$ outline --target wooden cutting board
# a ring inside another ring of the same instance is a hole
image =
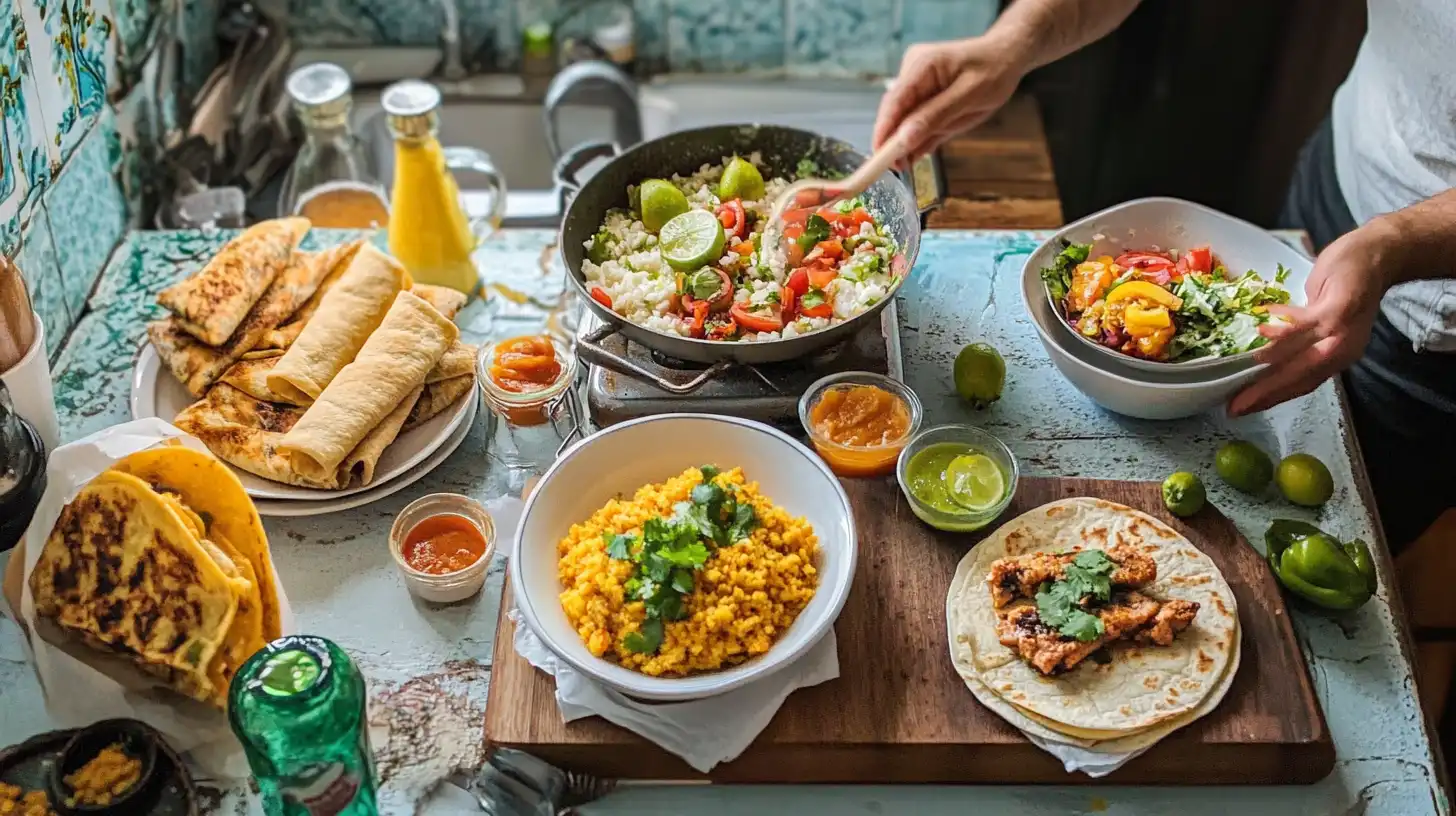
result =
[[[721,765],[706,777],[648,741],[598,718],[563,725],[554,698],[554,681],[514,653],[508,587],[496,636],[493,675],[486,716],[486,737],[490,744],[525,750],[568,770],[619,779],[708,780],[717,783],[1075,783],[1090,781],[1084,774],[1068,775],[1058,762],[977,702],[951,665],[947,645],[944,597],[961,556],[995,526],[976,534],[939,533],[914,518],[893,480],[845,480],[861,536],[855,584],[836,626],[841,677],[791,695],[768,727],[738,759]],[[1242,662],[1231,690],[1215,712],[1171,736],[1101,782],[1155,784],[1304,784],[1324,778],[1334,766],[1334,749],[1277,586],[1261,557],[1213,506],[1184,521],[1165,512],[1157,483],[1025,477],[1003,521],[1050,501],[1073,496],[1100,497],[1141,509],[1174,526],[1216,562],[1238,598],[1242,636]]]

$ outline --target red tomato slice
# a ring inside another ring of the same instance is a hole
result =
[[[1180,266],[1186,261],[1186,267],[1189,271],[1201,274],[1209,274],[1213,268],[1213,257],[1210,247],[1206,245],[1187,250],[1180,259]]]
[[[742,304],[735,302],[730,311],[732,319],[740,326],[748,330],[756,332],[776,332],[782,330],[783,326],[782,318],[778,316],[761,315],[748,312]]]
[[[820,263],[806,268],[809,282],[813,288],[825,289],[837,276],[837,269],[832,265]]]
[[[725,231],[731,237],[742,239],[746,224],[746,215],[741,200],[733,199],[720,204],[716,211],[717,216]]]
[[[801,314],[806,317],[817,318],[828,318],[833,316],[832,304],[827,301],[812,307],[802,309]]]
[[[591,298],[596,301],[607,309],[613,309],[612,301],[609,295],[600,287],[593,287],[590,291]]]
[[[809,209],[800,208],[786,210],[783,214],[781,218],[786,227],[799,227],[801,232],[810,212]]]
[[[800,268],[790,273],[785,282],[785,287],[799,295],[806,293],[810,287],[809,276],[807,270]]]
[[[844,248],[842,242],[836,239],[822,241],[816,245],[816,249],[822,250],[824,256],[834,259],[839,259],[844,257]]]
[[[1165,254],[1159,253],[1142,251],[1124,252],[1116,258],[1114,263],[1124,269],[1137,268],[1163,268],[1173,266],[1173,260]]]
[[[786,324],[794,319],[797,314],[798,302],[799,293],[787,286],[783,289],[782,296],[781,321]]]

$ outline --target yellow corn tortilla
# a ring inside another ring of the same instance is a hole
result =
[[[338,468],[361,441],[419,387],[460,333],[456,326],[421,298],[409,292],[400,292],[377,330],[366,340],[354,361],[344,367],[288,433],[279,448],[297,473],[314,480],[324,479]],[[268,378],[268,385],[278,391],[278,366]],[[289,359],[287,354],[277,365],[281,366]],[[289,354],[300,348],[297,343]]]
[[[294,217],[265,221],[250,228],[224,246],[199,273],[160,292],[157,301],[175,315],[179,327],[206,345],[220,346],[230,338],[274,280],[286,267],[293,252],[311,226],[307,219]]]
[[[397,296],[410,285],[409,275],[398,262],[366,243],[358,251],[348,268],[328,291],[298,337],[268,375],[268,388],[292,404],[305,405],[317,399],[340,371],[351,362],[385,319]]]

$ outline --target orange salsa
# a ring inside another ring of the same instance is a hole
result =
[[[486,551],[487,543],[481,531],[467,518],[452,514],[441,514],[424,519],[410,529],[400,550],[406,563],[415,570],[434,575],[444,575],[462,570],[478,561]]]
[[[910,432],[912,420],[910,406],[900,397],[874,385],[855,384],[830,387],[810,406],[809,415],[816,450],[835,473],[844,476],[877,476],[893,472],[897,458]]]
[[[494,385],[502,391],[525,395],[546,390],[556,383],[563,369],[550,339],[544,336],[532,335],[503,340],[495,346],[489,375]],[[547,421],[547,415],[541,406],[522,406],[506,405],[499,411],[515,426],[539,425]]]

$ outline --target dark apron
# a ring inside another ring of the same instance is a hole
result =
[[[1456,475],[1451,471],[1456,460],[1456,354],[1415,351],[1410,341],[1382,314],[1378,316],[1363,356],[1343,377],[1357,433],[1388,543],[1395,552],[1410,544],[1446,509],[1456,507]],[[1306,230],[1318,251],[1357,226],[1337,182],[1331,124],[1327,118],[1301,151],[1280,218],[1280,227]]]

